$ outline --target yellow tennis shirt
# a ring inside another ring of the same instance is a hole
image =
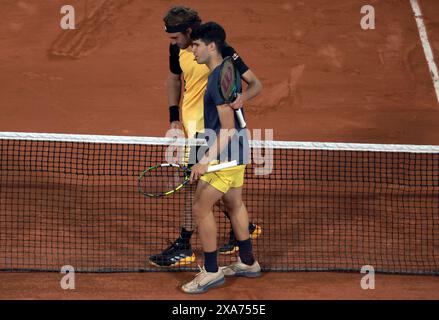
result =
[[[204,95],[210,71],[206,65],[197,63],[191,47],[184,49],[180,49],[179,56],[180,65],[183,75],[185,86],[181,110],[182,110],[182,122],[187,134],[189,138],[194,137],[196,132],[204,132]]]

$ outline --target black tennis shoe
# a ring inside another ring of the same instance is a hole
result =
[[[190,243],[182,243],[180,238],[171,243],[171,245],[162,252],[162,253],[150,256],[149,259],[150,264],[159,267],[175,267],[187,265],[195,261],[195,255],[191,247]]]

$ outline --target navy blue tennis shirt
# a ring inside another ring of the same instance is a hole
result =
[[[220,75],[220,66],[218,66],[210,73],[204,97],[204,125],[206,138],[209,148],[211,147],[215,140],[209,133],[214,131],[217,136],[220,133],[221,125],[218,113],[217,106],[226,104],[220,93],[220,89],[218,86],[218,79]],[[240,164],[247,164],[249,157],[249,145],[248,141],[247,130],[240,127],[236,113],[234,111],[235,123],[235,128],[237,132],[232,138],[227,148],[217,157],[222,162],[236,160]],[[240,93],[242,88],[241,83],[241,78],[238,72],[235,73],[238,80],[238,90]]]

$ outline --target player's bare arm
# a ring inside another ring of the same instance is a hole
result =
[[[244,103],[250,100],[256,96],[260,93],[263,87],[262,84],[255,74],[249,69],[244,73],[242,75],[242,79],[246,82],[248,86],[243,94],[239,94],[235,101],[228,106],[232,107],[234,109],[238,109],[242,107]]]

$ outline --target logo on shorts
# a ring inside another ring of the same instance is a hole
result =
[[[233,60],[237,60],[239,57],[240,56],[236,53],[234,53],[232,57]]]

